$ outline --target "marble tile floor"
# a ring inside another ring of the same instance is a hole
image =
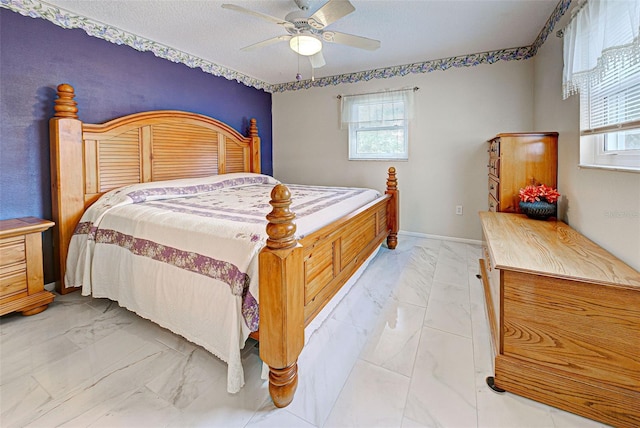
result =
[[[381,250],[349,292],[308,339],[299,361],[300,381],[294,402],[285,409],[276,409],[269,398],[267,384],[261,378],[261,366],[257,344],[250,340],[243,351],[246,384],[238,394],[226,393],[226,365],[201,348],[107,300],[82,297],[78,292],[58,297],[47,311],[29,318],[13,313],[0,319],[0,427],[18,427],[396,427],[602,427],[602,424],[508,393],[496,394],[485,385],[485,377],[492,374],[492,357],[481,283],[475,276],[481,247],[463,243],[401,235],[397,251]]]

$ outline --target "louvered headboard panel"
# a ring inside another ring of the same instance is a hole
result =
[[[218,174],[219,145],[218,140],[225,138],[213,129],[191,124],[181,124],[160,124],[151,126],[151,157],[152,181],[168,180],[178,178],[199,177]],[[184,145],[188,145],[189,149],[185,150]]]
[[[240,141],[231,139],[226,140],[226,147],[225,154],[226,158],[224,164],[225,164],[226,172],[242,172],[247,170],[250,157],[248,156],[247,150]]]
[[[141,182],[141,159],[139,145],[138,131],[134,129],[104,140],[91,140],[85,141],[85,159],[86,177],[91,177],[91,180],[87,180],[86,189],[88,193],[105,192],[114,188]]]
[[[244,137],[228,126],[208,117],[180,111],[156,111],[136,114],[117,119],[100,125],[82,124],[85,189],[85,202],[91,203],[103,193],[115,188],[134,183],[206,176],[232,172],[259,172],[259,163],[254,162],[257,136]]]

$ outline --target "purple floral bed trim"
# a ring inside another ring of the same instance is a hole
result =
[[[242,314],[245,321],[247,325],[252,332],[259,330],[259,307],[257,302],[250,292],[248,286],[242,300]]]
[[[219,190],[219,189],[249,184],[267,184],[271,178],[266,176],[259,176],[257,177],[243,177],[220,181],[221,182],[179,187],[161,187],[138,190],[127,194],[128,197],[132,199],[134,203],[138,203],[145,202],[149,196],[168,196],[191,195]]]
[[[91,222],[80,222],[76,227],[73,234],[75,235],[90,234],[91,232],[95,232],[95,228],[93,228],[93,223]]]
[[[185,251],[148,240],[139,238],[116,231],[107,229],[99,229],[96,234],[96,243],[116,245],[129,251],[133,254],[145,257],[221,281],[229,285],[233,295],[242,297],[242,312],[246,323],[253,332],[258,329],[258,312],[257,303],[249,290],[250,277],[231,263],[219,260],[193,252]]]
[[[192,209],[178,205],[174,205],[157,202],[149,202],[144,205],[168,211],[193,215],[201,217],[213,218],[245,223],[252,223],[256,224],[267,223],[266,217],[258,218],[252,218],[229,215],[222,214],[218,212],[209,212],[202,210]]]

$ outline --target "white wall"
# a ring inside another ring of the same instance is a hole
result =
[[[584,235],[636,269],[640,271],[640,173],[622,172],[579,168],[579,98],[575,95],[563,101],[561,93],[562,69],[563,65],[562,50],[562,39],[556,37],[554,32],[549,37],[534,59],[534,125],[541,129],[555,130],[559,132],[559,191],[563,196],[560,201],[561,218]],[[569,13],[560,21],[558,29],[564,27],[567,23]]]
[[[479,240],[482,234],[477,212],[487,209],[487,140],[499,132],[521,132],[534,131],[533,126],[533,60],[508,62],[351,84],[273,94],[272,100],[274,176],[284,182],[329,185],[364,186],[384,190],[387,168],[392,165],[397,169],[401,203],[400,227],[403,231]],[[347,161],[348,134],[339,128],[339,94],[353,94],[414,86],[421,88],[416,93],[416,118],[410,129],[410,160],[405,162]],[[457,204],[464,205],[464,216],[454,215]],[[552,131],[556,129],[546,128],[539,130]]]

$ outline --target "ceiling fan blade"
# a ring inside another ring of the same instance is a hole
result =
[[[320,68],[327,64],[326,63],[321,50],[319,52],[313,55],[309,56],[309,58],[312,68]]]
[[[278,18],[265,14],[248,9],[232,4],[222,4],[222,8],[239,12],[251,15],[258,18],[283,26],[287,28],[295,28],[294,24],[285,20]]]
[[[355,11],[355,7],[347,0],[330,0],[313,14],[308,20],[309,25],[316,29],[321,29],[327,26],[345,16]]]
[[[328,42],[346,45],[354,47],[374,51],[372,50],[377,50],[380,46],[380,41],[360,36],[337,32],[327,31],[322,33],[323,40]]]
[[[291,39],[292,35],[282,35],[253,44],[245,47],[240,50],[243,51],[251,51],[277,43],[281,41],[287,41]]]

